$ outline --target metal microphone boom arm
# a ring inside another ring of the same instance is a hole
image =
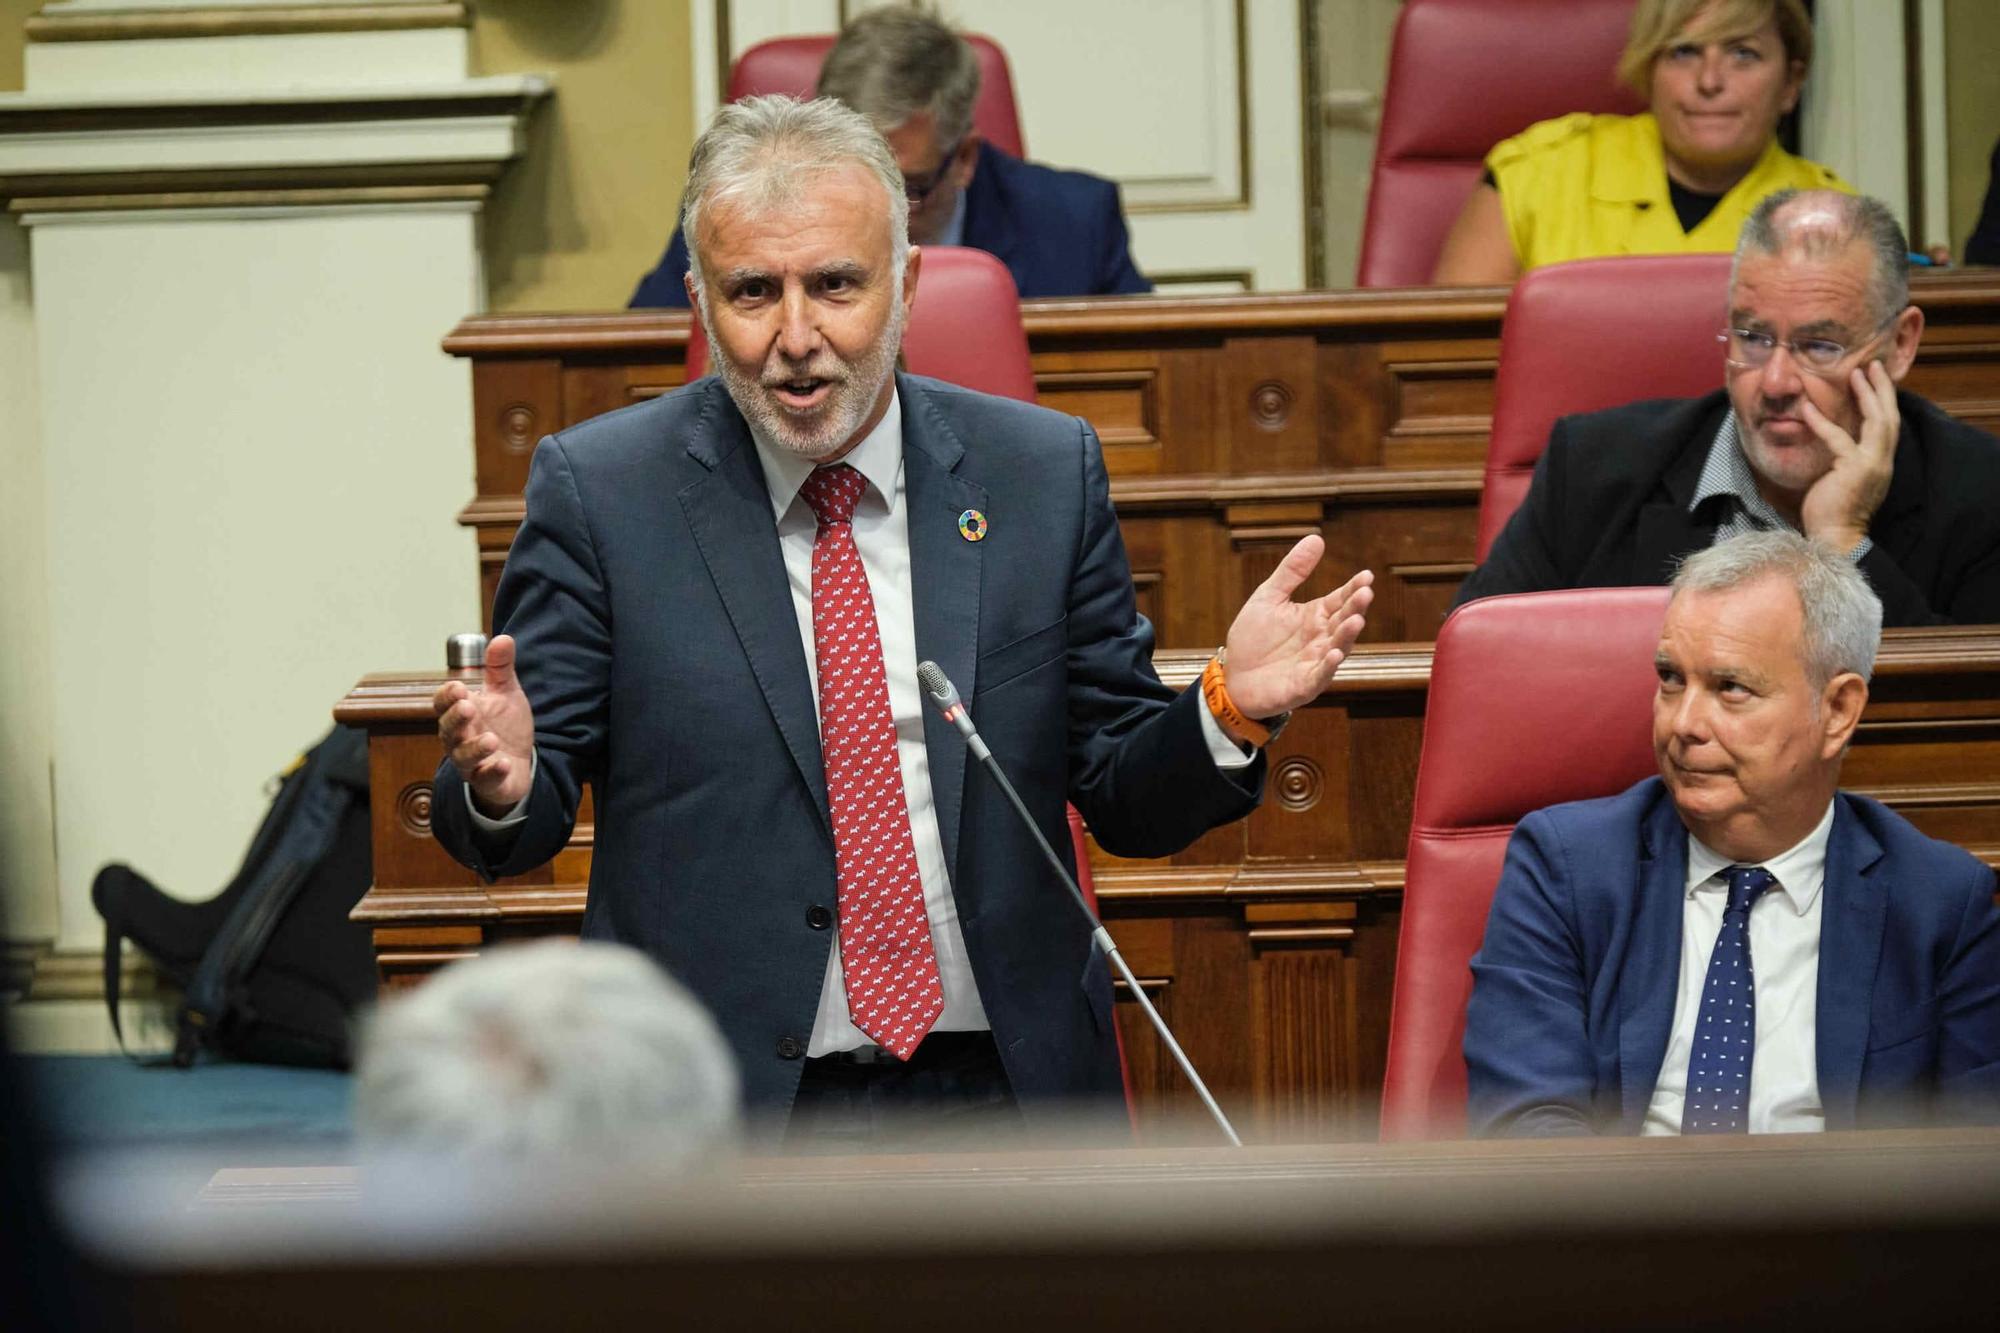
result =
[[[1241,1147],[1241,1140],[1165,1022],[1154,1007],[1120,953],[1114,940],[1084,897],[1078,884],[1059,858],[975,728],[967,708],[953,684],[933,661],[924,661],[918,667],[919,682],[941,714],[958,728],[971,750],[998,785],[1079,909],[1091,924],[1094,941],[1117,969],[1159,1036],[1232,1146]]]

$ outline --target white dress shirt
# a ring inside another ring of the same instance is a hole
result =
[[[932,1031],[986,1030],[990,1027],[969,963],[937,825],[924,731],[924,701],[918,679],[899,393],[895,391],[881,421],[842,461],[854,467],[867,483],[852,516],[852,532],[874,603],[915,855],[946,1004]],[[817,464],[762,437],[751,428],[770,497],[817,714],[817,666],[811,600],[811,558],[818,522],[799,492]],[[851,1023],[837,941],[832,949],[806,1054],[811,1058],[874,1044],[872,1039]],[[1229,740],[1205,706],[1198,711],[1211,756],[1220,768],[1247,767],[1255,753]],[[526,798],[505,816],[492,820],[473,807],[475,824],[488,831],[499,831],[525,820]]]
[[[1812,1132],[1825,1129],[1816,1068],[1816,1001],[1825,860],[1834,810],[1831,801],[1818,824],[1799,844],[1761,864],[1778,882],[1753,901],[1747,926],[1757,1015],[1747,1122],[1750,1133]],[[1710,958],[1717,941],[1729,893],[1724,870],[1736,863],[1689,835],[1680,968],[1673,1023],[1662,1068],[1641,1129],[1644,1135],[1680,1134],[1690,1055]]]

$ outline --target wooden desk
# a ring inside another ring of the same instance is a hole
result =
[[[1191,1150],[985,1152],[924,1157],[724,1162],[700,1176],[583,1155],[554,1173],[410,1160],[393,1172],[237,1175],[192,1209],[171,1165],[128,1161],[69,1171],[63,1219],[90,1261],[88,1278],[131,1329],[317,1330],[643,1328],[953,1329],[1002,1333],[1045,1324],[1102,1330],[1559,1329],[1982,1328],[1991,1317],[1988,1269],[2000,1216],[2000,1134],[1989,1130],[1838,1135]],[[353,1185],[345,1200],[327,1194],[341,1174]]]
[[[1339,1123],[1371,1124],[1379,1100],[1407,841],[1430,663],[1428,644],[1363,645],[1316,704],[1299,712],[1273,749],[1269,797],[1249,820],[1215,831],[1176,857],[1144,862],[1092,855],[1099,900],[1127,959],[1238,1124],[1264,1140],[1321,1138]],[[485,887],[429,836],[430,781],[439,757],[429,700],[442,674],[370,675],[336,709],[338,719],[370,730],[375,883],[355,913],[372,926],[384,979],[395,985],[500,939],[579,928],[593,838],[587,811],[569,848],[540,871]],[[1886,801],[1922,828],[2000,864],[2000,629],[1889,631],[1869,705],[1846,766],[1844,786]],[[1192,1099],[1133,1004],[1118,1007],[1142,1114]],[[1196,679],[1205,654],[1163,651],[1155,660],[1168,683],[1182,687]]]
[[[1242,601],[1301,533],[1320,530],[1329,541],[1329,571],[1373,567],[1378,577],[1369,641],[1429,641],[1472,561],[1504,290],[1411,288],[1216,297],[1036,300],[1023,305],[1042,403],[1086,418],[1100,431],[1142,607],[1168,648],[1213,647]],[[444,341],[445,350],[472,361],[477,495],[459,517],[476,532],[487,608],[521,511],[529,457],[539,436],[681,385],[689,317],[675,312],[471,317]],[[1919,276],[1912,287],[1929,323],[1910,386],[1959,417],[1990,429],[2000,426],[2000,272]]]

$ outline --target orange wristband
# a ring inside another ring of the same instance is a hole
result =
[[[1257,748],[1265,746],[1274,734],[1271,728],[1246,716],[1229,696],[1224,679],[1224,651],[1219,649],[1204,669],[1201,680],[1203,697],[1212,714],[1225,733]]]

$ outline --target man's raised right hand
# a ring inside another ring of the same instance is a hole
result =
[[[531,708],[514,671],[514,639],[506,634],[492,639],[485,656],[482,687],[476,693],[460,680],[447,681],[434,694],[433,702],[442,747],[470,789],[477,809],[491,818],[503,816],[529,793],[533,771],[534,728]]]

